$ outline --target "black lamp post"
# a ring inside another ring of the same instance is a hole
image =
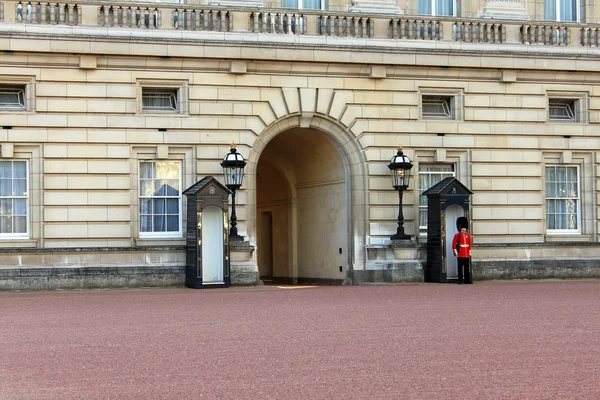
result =
[[[410,236],[405,234],[403,225],[404,219],[402,207],[403,191],[408,188],[410,179],[410,171],[413,166],[409,157],[403,154],[401,146],[398,146],[397,154],[392,158],[388,167],[390,170],[393,186],[395,190],[398,190],[399,196],[399,202],[398,225],[396,234],[391,236],[390,240],[411,240]]]
[[[232,191],[232,208],[230,230],[229,237],[230,241],[243,241],[243,236],[239,235],[237,229],[237,218],[235,208],[235,198],[236,190],[240,188],[243,180],[244,170],[246,163],[243,156],[237,152],[235,143],[232,143],[230,151],[224,158],[222,163],[220,164],[223,168],[225,180],[225,186]]]

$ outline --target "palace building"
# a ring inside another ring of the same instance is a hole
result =
[[[222,163],[233,143],[246,162],[243,181],[234,198],[240,240],[229,242],[231,284],[253,284],[270,280],[297,283],[358,284],[366,282],[422,282],[426,278],[428,237],[432,235],[426,190],[446,178],[464,190],[467,208],[448,207],[435,222],[441,246],[443,282],[456,279],[456,267],[449,246],[457,216],[467,215],[474,243],[472,259],[475,279],[600,278],[600,9],[583,0],[550,0],[527,2],[516,0],[263,0],[63,1],[0,1],[0,290],[184,285],[189,198],[183,192],[208,176],[224,182]],[[400,147],[412,164],[409,186],[399,194],[393,186],[388,165]],[[398,228],[400,207],[406,240],[391,240]],[[231,202],[222,224],[229,225]]]

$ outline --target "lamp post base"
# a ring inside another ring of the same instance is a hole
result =
[[[411,240],[411,236],[407,235],[403,233],[399,234],[391,235],[390,240],[394,241],[399,240]]]
[[[229,239],[230,243],[232,241],[244,241],[244,237],[240,235],[234,234],[230,234]]]

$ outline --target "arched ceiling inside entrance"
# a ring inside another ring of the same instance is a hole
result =
[[[314,129],[296,128],[281,133],[268,143],[260,157],[259,164],[263,162],[268,163],[281,172],[292,186],[331,181],[343,180],[345,176],[344,164],[338,150],[326,135]]]

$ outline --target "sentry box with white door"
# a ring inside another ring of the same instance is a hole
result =
[[[185,285],[190,288],[229,287],[231,282],[230,277],[228,229],[229,215],[228,211],[230,190],[212,176],[207,176],[190,187],[183,192],[187,197],[186,275]]]

